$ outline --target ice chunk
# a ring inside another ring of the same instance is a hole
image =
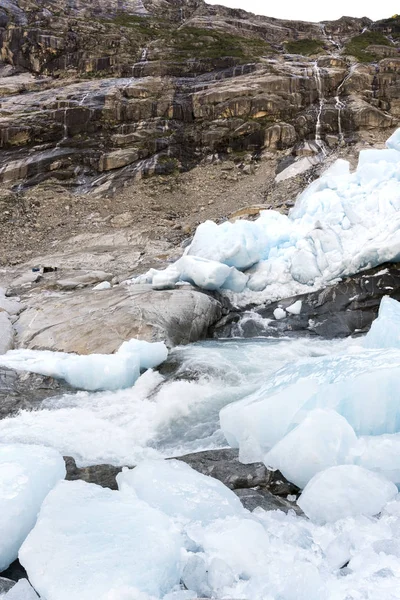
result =
[[[392,298],[386,296],[382,298],[377,319],[372,324],[370,330],[365,337],[363,343],[366,348],[388,348],[393,347],[400,348],[400,303]]]
[[[185,463],[175,460],[164,461],[160,460],[149,460],[141,462],[134,470],[124,470],[117,477],[118,487],[123,492],[129,492],[133,489],[141,500],[171,516],[207,523],[215,519],[243,513],[244,510],[238,497],[218,480],[199,473]]]
[[[397,494],[397,487],[382,476],[355,465],[341,465],[329,468],[315,475],[305,488],[298,501],[298,505],[311,520],[317,523],[322,524],[336,521],[343,518],[360,515],[373,516],[379,513],[387,502],[393,499]]]
[[[73,387],[87,391],[116,390],[131,387],[139,377],[140,371],[157,366],[167,358],[167,350],[163,342],[152,343],[134,339],[123,343],[116,354],[108,355],[104,354],[76,355],[59,352],[41,351],[22,349],[10,351],[5,355],[0,357],[0,364],[14,369],[30,371],[59,379],[63,379]]]
[[[246,579],[264,574],[270,558],[270,540],[262,525],[254,520],[235,517],[231,517],[226,519],[214,521],[206,527],[190,526],[188,530],[190,537],[203,548],[205,552],[211,556],[219,559],[238,577]]]
[[[300,300],[298,300],[288,307],[286,309],[287,312],[293,315],[299,315],[301,312],[302,305],[302,301]]]
[[[170,289],[174,288],[180,277],[180,270],[175,265],[171,265],[163,271],[158,271],[153,275],[152,280],[152,285],[153,289],[159,290],[166,289]]]
[[[388,149],[375,149],[361,150],[359,156],[358,166],[357,170],[366,165],[370,166],[372,164],[381,163],[400,163],[400,153],[396,149],[390,148],[389,144],[391,139],[387,140]]]
[[[168,355],[168,350],[164,342],[149,342],[142,340],[134,339],[123,342],[116,354],[131,355],[138,355],[140,362],[140,369],[143,370],[155,368],[167,359]]]
[[[17,557],[20,546],[34,525],[40,507],[48,492],[55,486],[57,482],[65,477],[65,465],[62,456],[55,450],[41,446],[23,445],[0,445],[0,572],[6,569]]]
[[[50,600],[105,600],[111,598],[140,598],[136,591],[160,598],[180,582],[181,570],[180,555],[183,542],[180,534],[167,516],[142,502],[132,494],[125,494],[81,481],[68,482],[64,480],[48,496],[42,507],[36,525],[20,549],[19,558],[28,573],[31,582],[40,595]]]
[[[38,596],[35,591],[30,584],[27,579],[20,579],[13,587],[3,598],[3,600],[39,600]]]
[[[104,290],[111,289],[112,286],[110,282],[106,281],[102,281],[104,282],[101,282],[92,288],[95,291],[99,291]]]
[[[221,262],[226,265],[235,267],[240,270],[245,269],[250,267],[261,259],[264,248],[264,243],[261,237],[259,228],[256,223],[243,220],[238,220],[234,223],[227,222],[217,225],[211,221],[207,221],[201,224],[197,229],[188,253],[191,256],[195,256]]]
[[[246,286],[249,276],[245,274],[233,267],[232,266],[230,274],[227,278],[224,283],[221,287],[221,289],[227,289],[239,293],[243,291]]]
[[[280,441],[272,449],[264,458],[265,465],[274,469],[279,469],[286,478],[302,489],[315,474],[331,466],[345,463],[352,447],[357,443],[357,438],[352,428],[344,418],[332,410],[317,409],[310,412],[306,418]]]
[[[174,265],[180,270],[180,280],[187,281],[207,290],[215,290],[220,289],[231,273],[231,269],[226,265],[216,261],[196,256],[184,256]]]
[[[229,444],[234,447],[239,447],[240,460],[245,463],[262,461],[266,452],[284,437],[293,423],[297,424],[296,416],[301,407],[318,391],[318,386],[313,382],[299,382],[297,385],[289,386],[276,394],[264,395],[257,392],[244,400],[233,403],[221,410],[220,415],[221,428]]]
[[[398,129],[387,139],[386,144],[387,148],[396,150],[400,153],[400,129]]]
[[[400,434],[385,434],[374,436],[366,436],[359,439],[357,444],[351,453],[351,462],[375,472],[379,473],[400,487]]]
[[[280,320],[286,317],[286,311],[280,307],[278,307],[273,311],[274,317],[276,320]]]

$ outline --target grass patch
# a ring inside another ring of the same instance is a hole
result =
[[[365,50],[371,45],[376,45],[393,46],[390,42],[382,33],[375,31],[368,31],[350,39],[345,48],[345,53],[353,56],[360,62],[374,62],[378,57],[374,54]]]
[[[298,54],[302,55],[307,56],[319,53],[323,50],[323,46],[320,40],[306,38],[299,40],[286,42],[285,45],[286,52],[290,54]]]

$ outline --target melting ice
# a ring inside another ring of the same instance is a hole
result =
[[[131,282],[150,282],[156,288],[173,287],[177,281],[188,281],[208,290],[229,290],[235,293],[234,300],[239,303],[260,302],[264,299],[275,300],[323,287],[330,282],[387,261],[398,261],[400,253],[400,128],[387,141],[387,150],[361,150],[357,169],[351,174],[349,162],[339,159],[317,180],[312,183],[297,199],[288,217],[270,209],[262,212],[255,222],[240,220],[234,223],[226,222],[218,225],[211,221],[200,224],[193,240],[183,257],[163,271],[152,270]]]

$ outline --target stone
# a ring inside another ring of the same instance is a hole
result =
[[[120,285],[96,295],[90,290],[77,290],[70,294],[51,294],[44,292],[30,295],[26,310],[22,312],[16,326],[18,330],[17,342],[19,346],[35,349],[45,349],[83,354],[96,353],[113,353],[126,340],[133,338],[143,339],[149,341],[166,341],[169,346],[194,342],[205,337],[209,329],[222,315],[222,307],[220,302],[211,296],[187,286],[183,289],[155,291],[148,285]]]
[[[122,471],[122,467],[117,467],[107,464],[91,466],[82,468],[77,468],[74,458],[66,456],[68,457],[64,457],[67,472],[66,479],[71,481],[78,480],[82,480],[88,483],[92,483],[115,490],[118,489],[116,478],[117,474]]]
[[[244,507],[252,512],[256,508],[261,508],[267,511],[274,510],[281,510],[286,513],[292,510],[299,515],[303,515],[302,511],[295,502],[290,502],[290,501],[275,495],[269,491],[264,489],[252,489],[247,488],[243,489],[235,489],[234,492],[240,499]]]

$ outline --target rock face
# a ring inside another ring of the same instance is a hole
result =
[[[386,295],[400,301],[400,265],[388,263],[360,273],[319,291],[297,296],[256,308],[252,311],[245,311],[246,318],[242,320],[240,313],[232,313],[215,326],[214,333],[216,337],[234,337],[239,335],[243,337],[266,336],[291,336],[308,334],[329,338],[346,337],[353,334],[368,332],[372,321],[376,318],[382,297]],[[274,310],[279,307],[285,310],[298,300],[302,301],[300,315],[286,314],[285,318],[278,320],[274,319]],[[260,316],[265,320],[263,325]]]
[[[170,345],[186,344],[205,337],[211,325],[222,316],[222,308],[220,303],[210,296],[190,288],[156,292],[149,286],[121,286],[97,292],[85,289],[67,293],[39,293],[31,298],[26,309],[21,315],[17,324],[18,346],[36,349],[45,349],[57,351],[74,352],[81,354],[98,353],[112,353],[120,346],[122,342],[133,337],[150,341],[165,340]]]
[[[106,194],[130,178],[156,173],[166,174],[189,168],[206,156],[296,148],[297,141],[315,137],[315,121],[321,105],[321,136],[330,146],[354,141],[359,132],[395,127],[400,115],[400,60],[397,56],[397,20],[373,24],[367,19],[347,19],[319,24],[276,20],[218,6],[210,6],[201,0],[136,0],[114,1],[60,0],[55,11],[51,1],[5,0],[0,10],[0,92],[2,96],[0,126],[0,181],[9,185],[23,181],[33,185],[48,177]],[[367,25],[371,31],[360,34]]]
[[[15,414],[22,410],[33,410],[38,409],[44,399],[64,393],[68,392],[71,388],[64,383],[57,381],[50,377],[46,377],[31,373],[14,371],[0,366],[0,419],[6,418]]]

